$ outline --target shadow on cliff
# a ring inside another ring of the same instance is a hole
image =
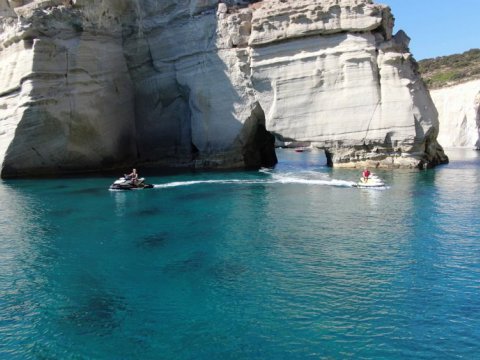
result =
[[[122,38],[117,34],[103,34],[93,37],[91,32],[68,22],[70,28],[65,27],[61,36],[55,33],[48,36],[39,33],[33,38],[23,39],[26,56],[31,56],[32,67],[27,74],[21,79],[19,95],[19,121],[15,130],[15,135],[9,146],[5,156],[1,177],[11,177],[41,175],[54,175],[100,171],[133,162],[135,158],[134,129],[134,112],[133,91],[123,53]]]
[[[274,137],[265,130],[265,116],[249,85],[249,59],[245,48],[228,45],[219,34],[217,15],[211,10],[206,13],[188,17],[181,17],[165,26],[159,26],[139,35],[135,34],[126,40],[126,53],[135,87],[137,143],[139,164],[145,166],[181,166],[210,169],[219,168],[258,168],[264,166],[273,166],[277,161],[274,148]]]

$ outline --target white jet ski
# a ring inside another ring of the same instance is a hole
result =
[[[368,178],[361,177],[359,182],[352,186],[362,188],[378,188],[383,187],[386,185],[385,184],[382,179],[381,179],[375,175],[371,174]]]
[[[144,183],[145,179],[143,178],[139,178],[136,180],[130,179],[126,176],[127,177],[122,177],[118,179],[110,186],[110,190],[129,190],[140,189],[153,188],[153,185]]]

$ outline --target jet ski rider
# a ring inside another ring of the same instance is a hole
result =
[[[125,175],[125,177],[127,180],[131,180],[133,184],[136,184],[138,180],[138,174],[135,168],[133,168],[131,173],[127,175]]]
[[[364,172],[363,170],[362,175],[363,179],[365,182],[368,181],[369,177],[370,177],[371,173],[368,169],[369,168],[364,168]]]

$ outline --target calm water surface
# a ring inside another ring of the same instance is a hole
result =
[[[113,178],[94,178],[59,180],[21,180],[0,182],[0,359],[373,359],[426,359],[479,358],[480,346],[480,153],[472,151],[449,152],[451,164],[427,171],[377,171],[389,187],[379,190],[351,188],[360,172],[325,168],[320,154],[279,151],[281,163],[275,170],[255,172],[203,173],[148,178],[157,188],[143,191],[111,192],[107,190]]]

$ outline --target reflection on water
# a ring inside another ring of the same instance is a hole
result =
[[[17,359],[62,358],[139,359],[173,358],[177,359],[272,358],[474,358],[479,352],[480,330],[480,226],[476,218],[479,211],[480,158],[478,152],[449,153],[451,164],[427,171],[377,171],[389,187],[383,190],[357,189],[350,186],[358,177],[357,171],[327,169],[316,154],[280,151],[281,162],[276,169],[253,172],[193,174],[149,179],[159,187],[146,191],[108,192],[111,179],[45,180],[21,180],[0,182],[0,358]]]
[[[114,200],[115,204],[115,208],[116,216],[120,218],[125,216],[127,208],[127,200],[128,192],[124,191],[111,191],[111,196]]]

